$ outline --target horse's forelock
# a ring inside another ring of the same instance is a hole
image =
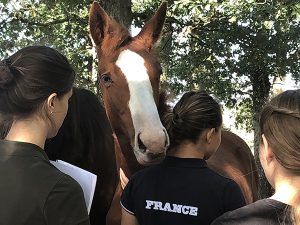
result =
[[[108,33],[103,40],[100,46],[98,46],[98,49],[101,51],[97,54],[101,57],[103,55],[108,56],[112,54],[116,54],[118,49],[125,47],[125,45],[129,44],[132,39],[132,38],[128,30],[124,27],[120,25],[116,24],[111,28]]]

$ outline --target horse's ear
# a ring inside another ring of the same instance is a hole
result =
[[[91,6],[91,7],[89,11],[89,22],[90,32],[93,40],[96,45],[102,44],[101,43],[105,35],[109,32],[108,29],[110,22],[111,24],[111,20],[110,18],[104,10],[99,4],[98,2],[94,1]]]
[[[140,32],[136,37],[139,41],[143,42],[144,46],[145,46],[150,50],[159,38],[164,25],[166,14],[167,7],[167,3],[163,2],[160,7],[157,11],[155,15],[147,22],[146,23]]]

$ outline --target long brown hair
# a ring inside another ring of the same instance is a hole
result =
[[[299,130],[300,126],[300,89],[296,90],[289,90],[282,93],[273,98],[263,109],[260,119],[260,130],[262,134],[264,134],[278,162],[292,174],[300,176],[300,134]],[[300,202],[299,198],[300,193],[297,194],[299,195],[295,198],[292,211],[292,219],[296,225],[300,225]]]

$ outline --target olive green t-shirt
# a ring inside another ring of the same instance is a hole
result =
[[[0,225],[41,225],[45,224],[50,225],[88,225],[90,224],[82,190],[80,186],[74,179],[55,168],[50,162],[45,152],[39,147],[33,144],[13,141],[0,140]]]

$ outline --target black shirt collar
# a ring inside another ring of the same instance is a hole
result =
[[[163,162],[163,165],[170,166],[190,167],[204,168],[207,167],[207,164],[205,160],[204,159],[194,158],[182,158],[170,156],[166,156],[166,157]]]
[[[47,155],[43,149],[36,145],[31,143],[21,142],[16,141],[0,140],[0,156],[20,156],[39,157],[48,161],[49,161],[49,159]]]

